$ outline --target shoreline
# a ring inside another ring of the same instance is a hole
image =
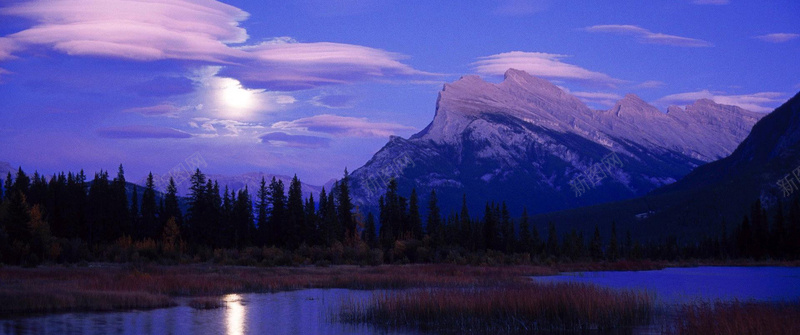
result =
[[[722,266],[753,267],[773,266],[798,267],[800,262],[744,261],[707,261],[673,262],[627,261],[592,263],[560,263],[549,265],[516,265],[482,266],[443,264],[382,265],[374,266],[338,265],[327,267],[306,266],[294,267],[257,267],[203,264],[177,265],[140,265],[109,263],[92,263],[85,267],[62,266],[56,265],[34,268],[0,267],[0,300],[5,302],[0,308],[0,318],[21,317],[72,312],[89,312],[147,310],[175,306],[177,297],[204,297],[238,293],[270,293],[315,288],[337,288],[363,290],[380,289],[489,287],[517,284],[527,281],[526,277],[555,275],[566,272],[621,271],[646,271],[677,267]]]

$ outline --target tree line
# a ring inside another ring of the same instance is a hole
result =
[[[430,193],[428,204],[421,204],[415,189],[406,197],[399,194],[397,180],[391,180],[379,200],[377,218],[372,212],[363,217],[351,201],[348,172],[327,191],[323,188],[315,201],[313,193],[304,198],[301,182],[295,175],[287,187],[280,179],[262,179],[257,189],[230,190],[209,179],[198,168],[190,178],[190,194],[184,199],[179,198],[175,181],[171,179],[164,194],[155,189],[152,174],[148,175],[144,188],[127,183],[122,165],[113,179],[107,171],[99,171],[90,182],[83,171],[56,174],[48,178],[37,173],[30,177],[20,168],[13,177],[10,172],[0,184],[0,261],[10,264],[36,264],[43,261],[72,262],[91,260],[125,261],[124,250],[135,250],[137,256],[153,259],[170,258],[179,261],[207,260],[196,255],[220,254],[219,250],[247,250],[262,260],[277,250],[290,251],[300,250],[308,258],[319,258],[326,262],[348,262],[331,250],[351,250],[351,257],[361,251],[372,265],[387,262],[468,262],[468,258],[484,262],[487,254],[512,256],[521,261],[563,260],[574,261],[590,260],[710,258],[797,259],[800,255],[800,204],[797,197],[787,204],[779,202],[771,219],[759,201],[753,204],[751,214],[729,232],[724,222],[718,236],[706,237],[695,243],[681,244],[674,238],[643,243],[632,240],[630,230],[621,235],[613,222],[605,239],[598,225],[591,233],[573,230],[560,235],[554,222],[548,223],[546,231],[541,234],[524,209],[520,218],[512,218],[505,203],[489,202],[481,215],[470,215],[464,196],[460,212],[444,215],[439,208],[435,190]],[[298,261],[289,254],[285,263],[292,264]],[[426,215],[423,221],[421,206],[425,206]]]

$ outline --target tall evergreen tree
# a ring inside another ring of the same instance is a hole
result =
[[[517,250],[519,252],[525,252],[533,254],[535,253],[533,246],[533,242],[531,233],[530,228],[528,212],[526,207],[523,207],[523,211],[520,218],[519,231],[519,242]]]
[[[178,230],[185,234],[185,229],[183,228],[184,222],[183,216],[180,209],[178,200],[176,183],[172,177],[170,177],[163,203],[163,214],[161,217],[162,225],[167,223],[170,218],[174,218]]]
[[[603,258],[603,253],[602,238],[600,234],[599,226],[596,225],[593,236],[590,242],[590,255],[593,260],[597,261]]]
[[[259,241],[262,245],[268,243],[270,233],[268,227],[268,218],[269,196],[269,191],[264,177],[262,176],[257,193],[257,226],[259,233]]]
[[[113,180],[111,184],[111,190],[110,194],[111,202],[111,218],[112,222],[115,226],[112,231],[113,239],[115,239],[122,235],[131,236],[133,235],[132,226],[130,219],[128,200],[126,189],[127,183],[124,174],[124,170],[122,165],[119,165],[117,175]]]
[[[346,234],[353,236],[358,233],[356,230],[356,223],[353,214],[353,206],[351,197],[349,184],[350,182],[349,173],[345,167],[343,179],[337,183],[338,189],[336,201],[338,218],[341,226],[337,236],[344,241]]]
[[[132,192],[130,212],[130,218],[132,229],[132,236],[136,238],[141,238],[145,237],[144,231],[141,226],[139,211],[139,207],[138,192],[136,187],[134,185]]]
[[[548,232],[547,251],[550,256],[558,257],[560,248],[559,247],[559,242],[555,224],[552,222],[550,222]]]
[[[410,232],[411,236],[415,239],[421,239],[423,234],[422,229],[422,223],[420,214],[419,210],[418,197],[415,189],[412,190],[409,200],[409,222]]]
[[[267,243],[270,245],[276,245],[281,246],[285,245],[288,228],[286,210],[286,205],[287,201],[283,182],[273,177],[269,185],[268,189],[270,205],[270,212],[268,224],[269,229],[268,230]]]
[[[434,247],[441,245],[442,241],[442,220],[439,206],[438,205],[438,201],[435,190],[432,190],[429,200],[428,208],[428,212],[426,226],[426,233],[430,236],[433,243]]]
[[[141,213],[141,224],[146,237],[157,239],[160,235],[162,230],[157,217],[157,208],[154,179],[152,173],[149,173],[146,180],[145,189],[142,194]]]
[[[288,213],[289,228],[286,235],[287,245],[292,248],[299,246],[308,233],[305,228],[305,215],[302,194],[302,187],[300,181],[295,174],[289,186],[287,205]]]
[[[513,249],[516,244],[516,237],[514,231],[513,223],[507,206],[505,202],[503,202],[501,212],[500,221],[502,233],[503,251],[508,253],[513,252]]]
[[[376,236],[376,226],[375,219],[374,215],[370,212],[367,218],[364,231],[363,233],[362,240],[367,243],[367,245],[374,249],[378,244]]]
[[[616,223],[612,221],[611,234],[608,250],[607,256],[610,261],[616,261],[619,257],[619,249],[617,237],[616,227]]]

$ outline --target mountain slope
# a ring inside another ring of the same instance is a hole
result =
[[[800,93],[755,124],[747,138],[727,157],[699,167],[678,182],[658,189],[643,197],[620,202],[539,215],[534,218],[538,223],[549,222],[558,222],[563,231],[574,228],[581,230],[589,229],[596,224],[609,224],[613,220],[624,229],[628,229],[641,238],[662,238],[670,234],[685,239],[695,239],[705,235],[719,236],[723,220],[730,227],[740,223],[742,216],[749,214],[750,205],[759,198],[768,208],[789,196],[797,196],[800,192],[796,187],[790,192],[785,192],[777,183],[787,177],[800,187],[800,181],[792,174],[800,165]]]
[[[733,107],[702,101],[683,109],[674,106],[666,115],[633,95],[628,95],[607,111],[593,111],[578,99],[545,80],[512,69],[506,72],[504,81],[497,84],[486,82],[476,76],[466,76],[453,83],[445,84],[437,100],[435,118],[425,129],[407,139],[394,137],[362,167],[352,173],[354,200],[366,207],[376,204],[390,177],[396,177],[402,194],[408,194],[413,186],[423,198],[435,188],[445,211],[455,210],[461,203],[462,194],[466,194],[471,209],[481,209],[486,201],[503,200],[517,214],[524,206],[536,213],[578,207],[642,195],[653,189],[673,182],[701,164],[728,155],[747,134],[749,128],[761,115]],[[603,173],[590,184],[576,183],[576,178],[583,178],[592,171]],[[604,164],[608,158],[615,158],[616,164]]]

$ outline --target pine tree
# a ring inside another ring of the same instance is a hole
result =
[[[255,233],[254,220],[252,210],[252,205],[247,186],[244,189],[239,191],[237,195],[233,210],[233,217],[232,219],[235,231],[233,236],[235,240],[235,247],[240,248],[251,244]]]
[[[608,251],[608,259],[611,261],[616,261],[619,257],[619,249],[618,245],[616,227],[616,223],[612,222],[611,234]]]
[[[431,193],[428,206],[428,213],[426,227],[426,232],[431,238],[434,247],[441,245],[442,241],[442,220],[439,206],[438,205],[438,201],[435,190],[432,190]]]
[[[345,240],[345,235],[352,236],[358,233],[356,230],[356,223],[353,216],[353,206],[350,194],[349,187],[350,178],[347,170],[345,167],[344,176],[337,184],[338,188],[337,197],[337,212],[341,231],[337,232],[337,236],[343,241]]]
[[[596,225],[593,236],[590,242],[590,255],[594,261],[598,261],[603,258],[603,251],[602,238],[600,234],[599,226]]]
[[[422,223],[420,214],[419,210],[418,197],[415,189],[412,189],[409,201],[409,221],[410,233],[413,239],[421,239],[423,235],[422,228]]]
[[[509,253],[513,252],[513,248],[517,243],[512,220],[507,206],[505,202],[503,202],[502,205],[501,215],[500,219],[502,232],[503,250],[504,252]]]
[[[305,221],[305,228],[306,234],[305,238],[308,243],[312,245],[317,245],[321,243],[319,230],[318,227],[318,216],[316,211],[316,207],[313,195],[313,193],[309,193],[309,198],[306,200],[304,208]]]
[[[183,225],[183,216],[180,210],[178,201],[177,192],[177,187],[174,179],[170,177],[165,196],[163,202],[163,214],[161,218],[164,224],[171,218],[175,218],[175,223],[179,231],[184,230],[182,227]]]
[[[289,229],[286,237],[288,246],[292,248],[296,248],[308,234],[305,230],[305,215],[302,197],[302,187],[300,181],[295,174],[289,186],[287,206],[288,210]]]
[[[269,239],[268,216],[269,196],[269,192],[267,188],[265,179],[263,175],[257,193],[257,228],[259,232],[259,243],[264,244],[269,243]]]
[[[471,219],[468,211],[466,199],[466,194],[462,194],[462,205],[461,210],[458,221],[459,225],[458,230],[457,239],[461,244],[464,247],[470,250],[476,250],[478,244],[476,240],[473,235],[471,224]]]
[[[534,254],[532,237],[530,229],[529,218],[527,208],[523,206],[523,211],[520,218],[519,231],[519,241],[517,249],[518,252],[529,253]]]
[[[145,234],[141,226],[139,211],[138,194],[137,188],[135,185],[132,192],[130,212],[130,218],[132,229],[132,235],[136,238],[143,238]]]
[[[375,218],[371,211],[368,215],[365,227],[363,234],[362,240],[365,241],[370,248],[374,248],[377,247],[376,229]]]
[[[557,232],[555,224],[552,222],[549,223],[548,234],[547,249],[550,256],[558,257],[560,248],[559,247],[559,241]]]
[[[112,203],[111,206],[111,220],[113,225],[111,237],[109,240],[114,240],[122,235],[131,236],[133,235],[132,226],[130,219],[128,200],[126,189],[127,184],[125,179],[123,166],[119,164],[117,175],[113,180],[111,184],[111,191],[110,195]]]
[[[144,235],[150,238],[157,239],[162,229],[158,223],[156,198],[155,189],[155,185],[152,173],[149,173],[146,182],[145,189],[142,194],[141,213],[141,226],[143,227]]]
[[[268,224],[269,229],[268,230],[267,242],[269,245],[282,246],[286,243],[287,228],[286,205],[287,200],[285,194],[283,182],[273,177],[269,185],[268,191],[270,204],[270,212]]]

